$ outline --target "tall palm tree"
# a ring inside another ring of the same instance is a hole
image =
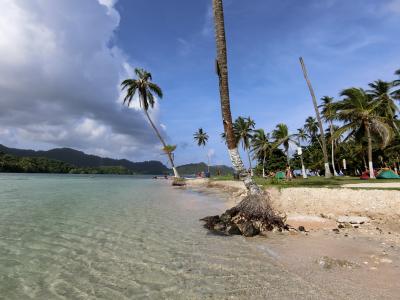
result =
[[[254,131],[254,134],[251,142],[252,144],[252,150],[257,158],[262,158],[262,176],[266,178],[265,171],[266,157],[271,153],[272,147],[272,146],[269,140],[269,134],[266,134],[264,130],[262,129],[258,129]]]
[[[303,128],[299,128],[297,133],[296,135],[298,142],[298,146],[302,151],[301,141],[306,141],[308,138],[309,137]],[[302,175],[304,179],[307,179],[307,175],[306,170],[304,165],[303,154],[301,150],[300,156],[302,168]]]
[[[154,107],[155,101],[155,95],[162,99],[163,93],[160,87],[156,84],[152,82],[152,74],[143,69],[136,68],[135,73],[137,77],[136,79],[127,79],[122,82],[122,91],[127,90],[123,103],[125,106],[125,103],[129,107],[135,95],[138,94],[140,107],[142,108],[150,124],[163,146],[163,149],[168,149],[167,145],[151,118],[148,111],[149,109]],[[175,167],[172,152],[166,152],[173,170],[175,177],[180,178],[179,173]]]
[[[255,126],[255,122],[249,117],[248,118],[238,117],[235,121],[233,127],[234,132],[235,136],[237,142],[241,142],[243,148],[247,153],[249,162],[249,166],[251,174],[252,174],[252,164],[250,155],[250,151],[252,135]]]
[[[296,143],[294,139],[294,135],[290,135],[289,132],[288,128],[286,124],[281,123],[277,125],[275,130],[273,131],[272,136],[275,140],[275,147],[281,146],[282,145],[285,151],[287,158],[287,164],[289,164],[290,163],[289,148],[291,142]]]
[[[372,151],[373,149],[372,141],[374,132],[381,140],[382,148],[386,147],[392,139],[393,131],[392,127],[387,123],[387,119],[377,114],[378,103],[371,98],[363,89],[351,88],[342,91],[341,95],[345,98],[338,102],[334,103],[334,108],[337,112],[337,118],[345,124],[335,132],[334,136],[339,136],[346,132],[349,132],[349,136],[354,135],[363,135],[366,137],[368,144],[368,158],[370,178],[375,178],[374,172]]]
[[[246,171],[238,150],[233,129],[233,125],[230,104],[228,76],[228,72],[227,51],[223,5],[222,0],[212,0],[215,26],[215,37],[217,49],[216,69],[219,79],[220,98],[224,130],[226,137],[227,144],[231,161],[235,171],[243,177],[246,187],[251,195],[261,195],[262,193],[260,189]]]
[[[203,146],[203,148],[205,147],[208,141],[209,137],[207,133],[201,128],[199,128],[197,132],[194,133],[194,138],[198,145],[199,146]],[[207,168],[208,166],[208,173],[210,173],[210,159],[209,155],[207,155],[208,161]]]
[[[382,116],[387,118],[389,122],[398,133],[399,129],[397,126],[395,118],[399,110],[397,106],[392,97],[391,90],[394,85],[394,82],[387,82],[380,80],[378,80],[368,85],[371,89],[366,92],[371,96],[373,100],[379,102],[379,106],[377,108],[377,113]]]
[[[333,121],[336,116],[336,113],[333,107],[333,104],[334,100],[332,97],[324,96],[322,99],[321,97],[322,103],[319,107],[322,108],[321,113],[323,117],[323,118],[329,125],[330,134],[331,138],[331,161],[333,169],[334,175],[334,176],[338,176],[335,165],[335,141],[333,137],[334,133],[334,126]]]
[[[300,57],[300,61],[305,79],[309,88],[309,89],[312,99],[315,111],[317,120],[318,121],[321,140],[324,160],[325,170],[325,178],[329,178],[332,177],[332,176],[329,165],[328,155],[326,141],[322,122],[314,90],[308,77],[308,75],[306,67],[303,58]]]

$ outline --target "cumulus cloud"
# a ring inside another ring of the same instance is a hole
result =
[[[130,109],[121,106],[119,87],[120,80],[129,75],[131,68],[125,53],[113,43],[114,32],[119,25],[120,17],[114,7],[116,0],[0,0],[0,129],[0,143],[7,143],[11,146],[31,145],[34,149],[44,145],[74,147],[89,152],[133,159],[143,159],[144,155],[159,147],[157,141],[138,107]],[[157,107],[153,117],[157,117]]]

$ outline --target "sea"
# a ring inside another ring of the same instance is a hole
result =
[[[259,238],[247,239],[241,236],[222,236],[213,234],[204,229],[199,219],[203,217],[222,213],[226,208],[225,201],[215,195],[203,194],[179,188],[173,188],[170,181],[133,176],[10,174],[2,173],[0,177],[0,299],[221,299],[320,299],[321,291],[287,270],[274,259],[274,254],[264,248],[265,241]]]

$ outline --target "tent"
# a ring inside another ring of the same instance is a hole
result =
[[[377,177],[379,179],[400,179],[400,176],[395,173],[391,170],[385,170],[381,172]]]
[[[278,172],[277,172],[275,176],[276,179],[285,179],[286,177],[284,172],[282,171]]]

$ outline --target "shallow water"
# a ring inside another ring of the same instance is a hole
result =
[[[0,299],[266,299],[328,299],[330,295],[293,274],[286,271],[274,258],[275,254],[255,239],[246,240],[242,237],[224,237],[211,235],[200,225],[199,218],[224,211],[224,204],[220,199],[172,188],[166,181],[157,181],[133,177],[61,175],[18,175],[0,174]]]

